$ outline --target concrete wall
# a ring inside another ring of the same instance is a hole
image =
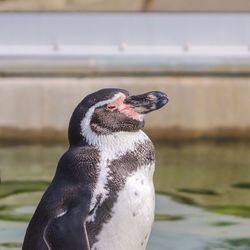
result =
[[[132,94],[145,92],[151,90],[160,90],[166,92],[170,99],[168,106],[159,111],[148,115],[146,125],[146,129],[152,137],[163,139],[182,139],[215,137],[218,138],[250,138],[250,79],[246,77],[197,77],[129,77],[95,78],[4,78],[0,79],[0,139],[3,141],[16,140],[45,140],[49,141],[66,140],[66,132],[70,116],[74,108],[85,95],[101,88],[110,87],[116,87],[128,89]]]

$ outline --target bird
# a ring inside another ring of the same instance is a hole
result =
[[[165,93],[158,91],[153,91],[138,95],[130,95],[127,90],[116,88],[104,88],[88,95],[79,103],[73,112],[69,123],[68,134],[69,147],[59,160],[55,174],[49,186],[43,195],[35,211],[27,228],[22,248],[24,250],[132,250],[145,249],[148,241],[154,219],[155,201],[155,194],[153,180],[153,175],[155,167],[155,152],[153,143],[143,131],[145,115],[162,107],[168,103],[168,98]]]

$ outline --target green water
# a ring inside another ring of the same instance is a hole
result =
[[[250,144],[240,143],[228,144],[202,143],[178,145],[156,144],[157,158],[157,163],[155,175],[155,184],[157,192],[156,201],[156,214],[155,221],[147,250],[223,250],[245,250],[250,249]],[[44,190],[49,183],[55,171],[56,164],[60,156],[65,151],[65,146],[13,146],[0,148],[0,158],[1,178],[2,182],[0,186],[0,250],[13,249],[20,249],[27,224]]]

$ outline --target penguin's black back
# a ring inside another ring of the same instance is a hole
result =
[[[92,189],[97,180],[98,174],[97,165],[98,167],[98,151],[95,147],[87,145],[83,145],[79,146],[71,146],[64,154],[59,161],[55,176],[50,185],[44,194],[31,220],[27,229],[22,250],[41,250],[48,249],[43,238],[43,232],[50,221],[64,211],[68,211],[80,203],[87,208],[89,207],[90,203]]]

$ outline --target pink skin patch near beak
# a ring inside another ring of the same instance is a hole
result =
[[[121,109],[119,109],[120,112],[126,114],[126,115],[131,117],[136,118],[139,116],[141,116],[141,114],[137,113],[139,112],[134,111],[134,109],[130,106],[126,104],[123,104]]]
[[[118,107],[122,105],[124,100],[125,100],[125,96],[123,96],[117,99],[113,102],[108,104],[107,107],[107,109],[111,110],[114,109],[112,110],[118,109],[120,108]]]
[[[124,96],[121,97],[117,99],[113,102],[108,104],[106,108],[111,111],[112,111],[118,108],[119,112],[126,114],[125,115],[134,119],[136,119],[140,120],[143,116],[143,115],[135,111],[130,105],[126,104],[123,103],[126,97]]]

